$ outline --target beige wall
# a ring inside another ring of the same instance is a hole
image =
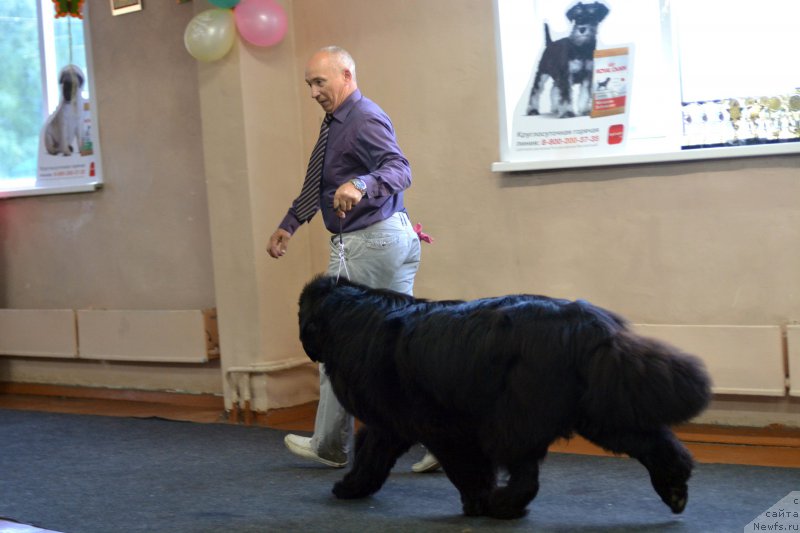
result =
[[[381,2],[294,0],[295,15],[304,25],[296,30],[301,58],[320,45],[333,41],[347,47],[357,59],[361,89],[389,112],[414,171],[414,183],[407,196],[411,216],[438,240],[426,248],[416,292],[425,297],[474,297],[518,291],[587,298],[615,309],[637,322],[685,324],[780,324],[800,318],[800,157],[794,156],[495,175],[488,168],[499,156],[492,2],[480,0]]]
[[[218,305],[224,367],[303,356],[296,339],[296,296],[308,276],[325,268],[327,253],[325,232],[318,221],[298,232],[285,259],[267,259],[263,246],[298,189],[323,111],[309,98],[301,78],[305,60],[317,47],[335,43],[346,47],[356,58],[361,90],[390,113],[414,172],[414,183],[406,198],[410,214],[437,242],[425,248],[415,293],[430,298],[468,298],[512,292],[529,292],[590,299],[643,324],[783,325],[800,319],[800,157],[789,156],[496,175],[488,169],[498,157],[498,115],[492,2],[485,0],[282,0],[292,23],[288,36],[278,46],[262,49],[238,43],[231,55],[216,63],[195,66],[178,42],[189,16],[209,6],[197,0],[192,5],[150,1],[142,13],[122,17],[96,16],[93,38],[107,50],[96,54],[98,102],[108,187],[98,194],[3,202],[3,242],[6,306],[142,306],[171,308]],[[184,128],[140,116],[154,98],[134,94],[128,69],[164,60],[174,71],[160,92],[171,95],[170,105],[157,110],[176,114]],[[271,384],[278,404],[290,401],[296,378],[307,396],[308,376],[304,369],[297,378],[291,370]],[[133,127],[104,123],[134,102],[138,112],[126,117]],[[143,43],[150,61],[127,57],[130,42]],[[125,139],[132,128],[145,156],[131,156]],[[173,130],[152,144],[147,141],[154,124]],[[177,152],[182,162],[166,177],[159,170]],[[773,408],[797,417],[797,404],[786,400]],[[209,211],[200,199],[203,171],[208,182]],[[107,11],[105,0],[92,0],[95,13]],[[81,283],[86,267],[96,274]],[[212,256],[216,293],[211,292]],[[26,285],[44,286],[34,294]],[[74,263],[76,246],[83,261]],[[158,276],[147,269],[158,263]],[[196,136],[202,119],[203,139]]]
[[[334,43],[346,47],[357,59],[359,84],[365,94],[383,106],[395,122],[401,144],[412,163],[415,181],[406,198],[411,216],[436,238],[436,245],[426,246],[415,293],[430,298],[469,298],[513,292],[534,292],[566,297],[583,297],[612,308],[638,323],[736,326],[785,324],[800,319],[799,280],[800,243],[800,157],[791,156],[510,174],[492,174],[490,164],[498,158],[497,90],[492,3],[480,0],[378,2],[294,0],[292,6],[297,83],[306,58],[318,47]],[[752,411],[774,411],[779,422],[800,424],[800,406],[796,400],[774,398],[758,404]],[[312,144],[323,112],[303,93],[300,104],[306,155]],[[326,231],[317,223],[311,227],[312,272],[324,270],[327,256]],[[742,403],[730,402],[737,411],[730,415],[724,398],[709,419],[735,423]],[[305,259],[289,256],[283,260],[305,267]],[[299,176],[285,182],[291,192],[297,189]],[[760,347],[754,345],[748,354],[758,362]],[[271,219],[278,221],[288,203],[283,203]],[[266,263],[267,272],[275,271],[275,263]]]

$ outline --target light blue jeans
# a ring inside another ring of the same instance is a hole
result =
[[[343,234],[345,265],[341,264],[339,252],[339,235],[331,236],[329,264],[327,274],[351,280],[375,288],[385,288],[412,295],[415,276],[419,267],[421,253],[419,240],[406,213],[396,213],[389,218],[363,229]],[[311,445],[319,456],[332,461],[343,462],[347,460],[353,433],[353,417],[344,410],[334,395],[331,384],[321,364],[320,369],[320,397]]]

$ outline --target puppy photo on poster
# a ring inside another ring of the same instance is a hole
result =
[[[89,81],[82,68],[74,64],[68,64],[60,69],[57,80],[58,85],[57,104],[42,126],[40,136],[37,172],[37,182],[71,182],[92,183],[101,182],[98,140],[89,92]]]
[[[64,67],[61,71],[58,78],[59,92],[59,102],[54,112],[48,117],[42,132],[42,137],[46,151],[50,155],[57,155],[70,156],[75,153],[87,152],[83,147],[87,143],[88,127],[84,123],[88,108],[85,104],[86,101],[82,93],[85,83],[85,76],[79,66],[70,64]]]

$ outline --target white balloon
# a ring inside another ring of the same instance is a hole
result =
[[[210,9],[197,14],[187,25],[184,36],[184,43],[188,52],[196,59],[207,62],[218,60],[228,53],[233,45],[236,33],[233,12],[229,9]]]

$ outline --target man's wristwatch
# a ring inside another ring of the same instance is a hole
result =
[[[367,189],[366,184],[362,179],[358,178],[355,178],[350,180],[350,181],[354,186],[362,195],[362,196],[366,196]]]

